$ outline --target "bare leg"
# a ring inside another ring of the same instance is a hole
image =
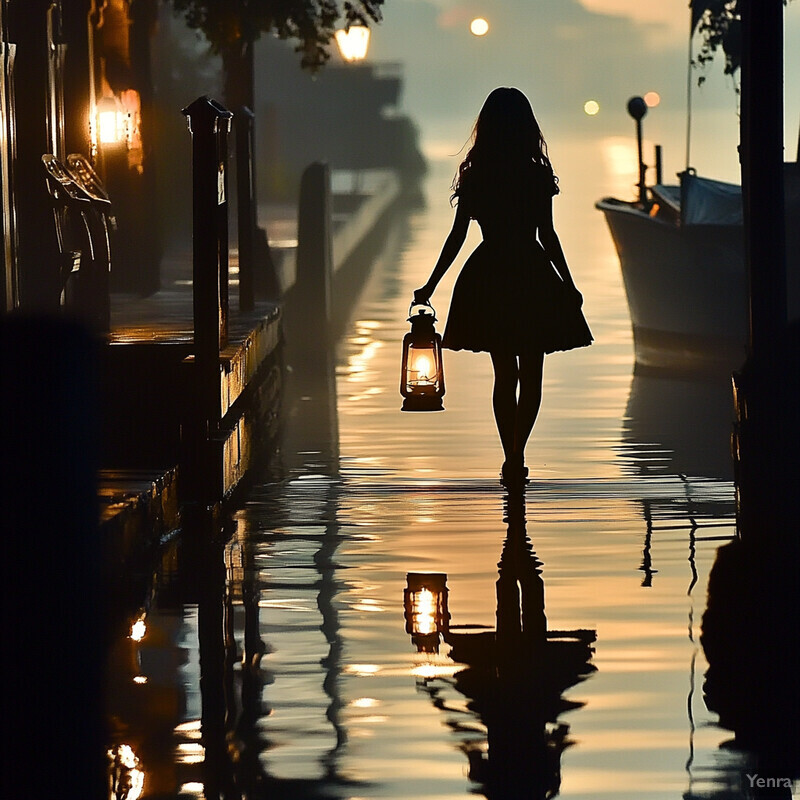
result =
[[[494,414],[506,461],[512,462],[514,454],[515,431],[517,411],[517,401],[516,397],[519,372],[516,357],[512,355],[491,353],[495,378],[492,398]]]
[[[515,427],[513,447],[515,455],[520,465],[524,464],[524,453],[527,442],[537,418],[541,403],[544,353],[539,354],[519,356],[519,397],[516,410]]]

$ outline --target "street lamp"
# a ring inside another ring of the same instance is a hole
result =
[[[361,61],[366,57],[369,43],[370,33],[370,29],[365,26],[354,25],[344,29],[338,30],[335,34],[335,38],[341,55],[344,60],[348,62]]]

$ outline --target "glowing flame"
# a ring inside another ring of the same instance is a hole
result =
[[[418,374],[418,379],[421,381],[431,381],[430,374],[432,370],[432,363],[430,358],[426,355],[421,355],[416,358],[414,365],[415,370]]]

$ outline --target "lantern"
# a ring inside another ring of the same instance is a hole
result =
[[[406,632],[410,634],[419,651],[429,653],[438,651],[440,635],[448,630],[450,617],[448,606],[448,590],[446,584],[447,575],[443,573],[407,573],[407,587],[404,592],[404,613],[406,621]]]
[[[402,411],[436,411],[443,410],[442,398],[445,393],[444,374],[442,360],[441,336],[434,330],[435,312],[430,304],[412,304],[408,320],[411,324],[411,331],[404,336],[403,345],[400,391],[404,399]]]

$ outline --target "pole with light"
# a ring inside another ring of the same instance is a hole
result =
[[[638,161],[638,183],[639,203],[644,205],[646,200],[646,184],[645,179],[646,167],[643,160],[642,121],[647,112],[647,104],[643,98],[638,96],[631,97],[627,104],[627,110],[629,115],[636,121]]]

